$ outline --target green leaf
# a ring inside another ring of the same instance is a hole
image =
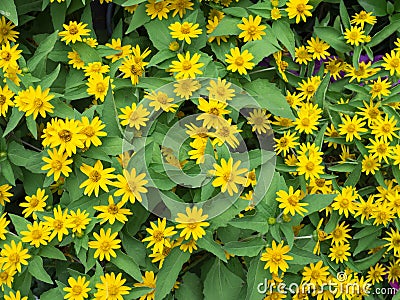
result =
[[[163,266],[157,275],[157,282],[155,292],[155,300],[162,300],[170,292],[176,281],[182,268],[183,264],[187,262],[190,257],[190,253],[181,251],[178,247],[173,248],[164,261]]]
[[[153,289],[146,287],[134,287],[126,297],[126,299],[138,299],[147,294],[151,292]],[[146,299],[146,298],[147,297],[143,298]]]
[[[220,260],[216,259],[215,260],[204,281],[204,287],[203,292],[205,300],[229,300],[236,299],[241,289],[243,283],[242,279],[235,274],[230,271]]]
[[[386,248],[384,248],[379,251],[362,259],[353,262],[358,269],[362,270],[365,270],[376,263],[381,259],[383,254],[386,252]]]
[[[85,63],[86,64],[96,62],[100,62],[102,61],[101,57],[97,51],[96,50],[85,43],[81,42],[77,42],[72,45],[72,49],[78,52],[78,53],[80,57]]]
[[[231,7],[223,9],[223,12],[228,15],[232,15],[232,16],[241,18],[244,17],[248,17],[248,14],[246,9],[241,7]]]
[[[272,29],[278,41],[280,41],[287,49],[293,58],[294,56],[295,58],[295,39],[293,31],[290,27],[290,24],[282,19],[280,20],[274,21],[272,25]]]
[[[126,34],[128,34],[133,31],[139,27],[143,25],[147,22],[150,21],[150,17],[148,16],[146,12],[146,8],[145,3],[141,3],[134,13],[129,26],[126,32]]]
[[[343,36],[341,32],[332,27],[315,27],[314,30],[315,34],[330,45],[331,45],[331,47],[340,52],[348,52],[352,50],[352,47],[347,44],[346,43]]]
[[[323,79],[320,84],[315,94],[315,104],[317,104],[321,109],[322,107],[323,109],[324,105],[326,94],[327,91],[330,83],[330,76],[328,73]]]
[[[26,231],[27,229],[27,225],[32,223],[29,222],[29,221],[24,218],[17,215],[11,214],[9,214],[11,221],[15,228],[16,232],[20,235],[21,235],[21,231]]]
[[[314,212],[318,211],[328,206],[333,200],[337,195],[333,194],[310,194],[305,197],[302,201],[304,203],[309,203],[309,205],[304,207],[309,211],[304,215],[309,215]]]
[[[58,30],[63,29],[63,23],[65,22],[65,18],[67,10],[67,4],[65,1],[60,3],[56,1],[50,5],[50,11],[51,19],[53,24],[54,30]]]
[[[44,268],[43,265],[43,261],[41,257],[39,256],[33,256],[33,259],[29,262],[28,269],[29,273],[36,279],[37,279],[46,283],[53,284],[53,282],[51,278]]]
[[[342,22],[345,28],[349,28],[349,30],[351,25],[350,23],[350,19],[345,5],[343,0],[341,0],[340,3],[340,14]]]
[[[203,300],[202,285],[202,283],[199,277],[193,273],[189,272],[187,272],[183,275],[179,289],[175,291],[176,299],[179,300],[185,300],[189,299],[194,300]]]
[[[245,256],[252,257],[257,256],[265,245],[265,241],[261,238],[259,236],[248,241],[244,241],[242,242],[238,241],[234,241],[226,243],[224,246],[225,251],[226,251],[231,254],[239,256]]]
[[[387,1],[385,0],[358,0],[358,3],[368,12],[373,12],[373,15],[378,16],[386,16],[387,12],[386,11],[386,5]]]
[[[58,287],[49,290],[40,295],[40,300],[48,300],[63,299],[63,298],[65,294],[60,287]]]
[[[36,69],[39,64],[43,64],[47,58],[49,54],[53,49],[58,38],[58,31],[55,31],[55,32],[49,35],[45,40],[41,42],[39,46],[36,50],[33,56],[28,60],[27,65],[31,72],[32,72]]]
[[[48,245],[40,247],[39,253],[38,254],[43,257],[51,258],[52,259],[63,260],[65,261],[66,259],[62,251],[55,247],[50,245]]]
[[[14,2],[14,0],[2,0],[0,11],[0,14],[3,15],[11,21],[17,26],[18,26],[18,16],[16,6]]]
[[[380,31],[373,36],[371,40],[368,44],[369,47],[373,47],[378,45],[380,44],[399,29],[400,24],[400,20],[397,20],[393,22],[389,22],[391,23],[385,27]]]
[[[41,81],[40,83],[42,90],[46,89],[51,87],[51,86],[57,78],[59,74],[61,67],[61,66],[59,63],[56,68],[49,74],[44,77]]]
[[[362,159],[360,156],[360,162],[353,170],[348,177],[344,184],[344,186],[356,186],[356,185],[359,181],[361,174],[362,167],[361,160]]]
[[[278,47],[271,42],[271,37],[267,35],[263,36],[262,40],[252,41],[247,42],[241,49],[242,51],[247,50],[254,56],[254,59],[250,61],[256,64],[256,65],[264,58],[280,50]]]
[[[158,64],[163,62],[168,59],[172,58],[176,56],[176,53],[173,52],[168,49],[162,49],[162,50],[156,53],[151,59],[149,63],[148,67],[157,65]]]
[[[5,161],[0,162],[0,170],[5,179],[12,185],[15,185],[15,178],[13,169],[9,161],[7,160],[3,160]]]
[[[267,216],[264,215],[260,213],[256,213],[255,215],[251,216],[245,216],[241,218],[236,218],[230,222],[228,223],[231,225],[237,228],[253,230],[257,232],[264,233],[268,231],[269,227],[268,223]]]
[[[103,105],[102,118],[102,120],[106,126],[107,130],[108,136],[120,136],[120,129],[119,125],[118,114],[115,103],[114,96],[113,96],[111,88],[109,88]]]
[[[339,164],[332,166],[328,168],[330,171],[337,172],[352,172],[357,165],[357,163],[353,163],[348,162],[340,164]]]
[[[227,16],[224,16],[222,20],[218,23],[218,25],[214,30],[213,32],[209,34],[210,37],[213,36],[233,35],[237,35],[240,34],[241,30],[236,26],[241,23],[240,19]]]
[[[246,300],[259,300],[264,299],[264,293],[259,292],[259,290],[264,291],[262,290],[267,288],[265,280],[271,278],[271,274],[264,269],[264,265],[265,263],[260,260],[260,257],[256,257],[251,260],[247,274],[247,291]],[[260,284],[265,284],[263,285]]]
[[[275,84],[272,83],[265,79],[258,79],[244,85],[244,90],[254,97],[261,107],[266,108],[274,115],[283,117],[288,118],[294,120],[295,118],[291,109],[280,89],[277,88]]]
[[[123,251],[117,250],[119,251],[116,251],[117,256],[114,258],[113,257],[111,262],[119,268],[124,271],[135,279],[135,280],[140,281],[142,280],[142,276],[139,268],[135,261],[129,256],[122,252]]]
[[[37,138],[37,125],[35,119],[34,120],[33,115],[30,115],[26,117],[26,123],[29,131],[36,140]]]
[[[7,122],[7,126],[3,134],[3,138],[4,137],[9,133],[17,126],[19,122],[22,118],[24,114],[24,112],[19,110],[17,107],[13,107],[12,110],[12,112],[9,121]]]
[[[8,146],[7,155],[10,161],[11,162],[15,165],[20,166],[25,166],[29,162],[33,155],[36,155],[37,153],[33,151],[26,149],[20,144],[12,140]]]
[[[202,239],[197,240],[197,245],[201,248],[216,255],[219,259],[225,262],[227,262],[224,250],[220,244],[216,243],[212,237],[212,232],[208,231],[206,231],[206,235],[201,238]]]

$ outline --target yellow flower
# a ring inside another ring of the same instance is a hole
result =
[[[198,209],[195,205],[191,210],[188,206],[186,209],[186,214],[180,213],[177,214],[177,218],[174,220],[179,223],[176,227],[178,229],[183,229],[180,234],[180,237],[184,237],[187,241],[191,236],[195,241],[203,237],[206,233],[202,227],[210,226],[208,222],[204,222],[208,217],[208,215],[203,215],[203,208]]]
[[[362,133],[367,132],[367,128],[362,128],[365,126],[365,122],[362,122],[362,119],[358,119],[356,114],[352,119],[349,115],[345,115],[342,119],[342,124],[339,124],[339,133],[342,135],[346,135],[346,141],[349,142],[353,141],[354,138],[361,140],[361,137],[359,133]]]
[[[314,39],[312,36],[311,39],[306,43],[308,43],[307,50],[312,54],[312,58],[320,60],[321,59],[325,59],[331,54],[327,51],[330,47],[329,44],[328,44],[322,40],[320,40],[318,36]]]
[[[21,231],[21,235],[25,236],[21,238],[22,242],[29,243],[37,248],[41,246],[42,245],[47,245],[49,239],[50,231],[49,227],[45,226],[43,222],[39,222],[34,221],[33,224],[27,224],[27,227],[28,231]]]
[[[243,31],[239,34],[239,38],[243,38],[244,43],[245,42],[257,40],[262,40],[262,36],[266,34],[264,31],[267,27],[264,25],[260,25],[261,21],[261,17],[257,15],[254,19],[252,15],[251,14],[247,20],[244,16],[242,19],[242,23],[244,24],[238,24],[237,27]]]
[[[328,255],[331,259],[331,261],[335,261],[336,264],[341,263],[345,262],[343,261],[348,261],[348,257],[351,256],[351,253],[347,251],[351,250],[350,249],[350,245],[348,244],[341,244],[337,245],[333,245],[329,250],[330,250],[330,254]]]
[[[175,95],[179,97],[187,100],[192,96],[193,92],[197,91],[201,87],[200,82],[194,79],[189,78],[187,79],[178,80],[178,82],[174,84],[175,89],[174,90]]]
[[[224,78],[222,81],[220,77],[218,77],[217,82],[213,80],[210,80],[209,85],[210,86],[206,88],[209,92],[209,98],[215,99],[216,100],[220,102],[225,102],[229,100],[232,100],[232,97],[234,97],[234,89],[230,89],[231,85],[231,83],[227,82]]]
[[[20,85],[21,80],[19,76],[17,75],[24,76],[22,75],[22,71],[18,66],[16,67],[10,67],[5,71],[4,76],[4,80],[2,81],[6,82],[7,77],[9,79],[19,87]]]
[[[306,214],[307,210],[302,206],[306,206],[309,204],[307,203],[300,203],[300,202],[303,198],[304,197],[300,189],[294,192],[294,190],[292,186],[290,186],[288,192],[281,190],[276,193],[277,196],[276,201],[280,202],[279,207],[283,209],[283,213],[285,214],[289,214],[289,213],[293,216],[297,213],[302,216],[303,216],[304,211]]]
[[[86,138],[84,142],[86,148],[89,148],[92,143],[95,147],[97,147],[103,144],[99,138],[99,137],[103,137],[107,135],[107,133],[101,130],[105,128],[106,125],[105,125],[96,115],[90,123],[89,119],[85,116],[83,116],[80,123],[81,127],[81,129],[80,133],[84,135],[85,135]]]
[[[142,198],[141,194],[147,193],[147,189],[145,186],[148,182],[148,180],[144,179],[147,174],[143,173],[136,175],[136,169],[132,168],[130,172],[124,168],[123,175],[117,174],[117,180],[113,185],[119,189],[114,193],[114,196],[122,196],[122,202],[127,202],[128,200],[133,203],[137,200],[142,203]]]
[[[64,297],[64,299],[73,300],[83,300],[88,298],[88,292],[92,289],[88,287],[90,283],[90,281],[86,281],[86,277],[82,276],[78,276],[77,279],[70,277],[68,278],[68,282],[69,286],[63,288],[63,290],[67,293]]]
[[[88,78],[88,82],[85,84],[88,86],[87,90],[87,94],[95,96],[95,99],[104,102],[106,96],[109,88],[110,81],[110,76],[103,77],[103,75],[98,73],[94,73],[93,76],[92,76]]]
[[[272,247],[268,247],[265,252],[262,253],[260,260],[266,262],[264,269],[268,269],[272,273],[278,273],[279,269],[285,272],[289,267],[286,261],[293,260],[293,257],[289,255],[285,255],[291,250],[288,245],[283,246],[283,242],[277,244],[274,239],[272,242]]]
[[[371,284],[375,285],[375,283],[378,283],[383,281],[383,276],[387,274],[386,268],[382,265],[383,264],[378,263],[373,266],[370,266],[367,277],[366,276],[367,280],[371,282]]]
[[[340,245],[348,242],[347,238],[351,238],[351,236],[347,233],[350,232],[350,229],[348,229],[349,225],[347,224],[346,226],[345,222],[341,222],[343,223],[337,225],[334,229],[328,236],[327,238],[329,239],[331,238],[332,239],[331,244]]]
[[[229,64],[227,68],[228,71],[237,72],[242,75],[243,74],[247,75],[247,69],[251,70],[254,66],[255,64],[251,61],[254,57],[248,50],[244,50],[241,54],[239,47],[235,47],[235,48],[230,49],[230,54],[225,54],[226,57],[225,62]]]
[[[144,295],[139,298],[139,300],[154,300],[154,295],[156,286],[156,282],[157,278],[154,273],[153,271],[145,271],[145,275],[143,276],[142,277],[142,282],[138,283],[134,283],[134,287],[146,287],[152,289],[151,291]]]
[[[355,200],[359,198],[358,194],[355,189],[351,186],[347,186],[342,189],[342,191],[334,198],[332,206],[333,210],[337,210],[339,214],[340,215],[344,214],[346,218],[351,214],[355,214],[356,205]]]
[[[378,68],[370,68],[371,66],[371,62],[366,63],[364,62],[360,62],[358,68],[356,68],[349,64],[347,64],[345,71],[347,72],[346,77],[351,77],[349,82],[352,82],[356,78],[358,83],[362,80],[372,76],[376,74],[379,70]],[[399,58],[399,63],[400,61],[400,56]]]
[[[134,127],[136,130],[140,130],[141,127],[145,127],[146,123],[149,119],[147,117],[150,113],[145,107],[144,109],[142,104],[138,105],[138,107],[136,103],[132,103],[132,106],[127,106],[124,108],[119,109],[121,110],[122,114],[118,116],[118,117],[123,120],[120,122],[122,126],[126,126],[127,125],[132,128]]]
[[[183,39],[187,44],[191,44],[191,38],[196,38],[202,33],[202,29],[198,29],[199,25],[200,24],[195,24],[187,22],[179,23],[181,22],[176,22],[172,24],[167,27],[172,31],[170,33],[172,37],[182,41]]]
[[[99,224],[104,224],[105,222],[109,222],[110,224],[114,224],[115,220],[120,221],[118,222],[124,223],[128,220],[127,215],[132,215],[132,213],[129,209],[121,207],[125,204],[123,203],[125,202],[121,201],[119,203],[115,204],[113,197],[109,194],[108,201],[108,205],[98,206],[94,206],[93,208],[98,211],[101,212],[97,217],[97,218],[102,220]]]
[[[227,120],[223,119],[223,122],[217,127],[216,131],[209,134],[209,136],[214,138],[213,145],[217,144],[221,146],[226,143],[231,147],[234,149],[235,148],[239,145],[239,141],[235,135],[240,132],[242,132],[243,131],[239,129],[238,130],[237,125],[231,125],[232,119]]]
[[[28,254],[28,249],[24,249],[22,242],[18,242],[18,245],[13,239],[10,244],[4,244],[2,247],[0,261],[3,270],[9,270],[7,269],[16,270],[21,273],[21,265],[28,265],[27,259],[28,259],[32,256]]]
[[[379,119],[381,118],[381,116],[382,112],[379,109],[380,103],[378,102],[375,106],[372,100],[371,99],[369,104],[365,101],[363,101],[364,107],[360,108],[357,108],[362,111],[357,113],[363,116],[363,119],[366,119],[369,126],[374,122]]]
[[[230,113],[230,111],[226,110],[227,104],[223,102],[216,101],[211,99],[208,101],[200,97],[199,102],[198,109],[204,112],[197,117],[196,120],[203,120],[203,127],[209,128],[214,127],[212,128],[217,128],[222,125],[223,125],[226,120],[222,117],[226,114]]]
[[[14,196],[13,195],[12,193],[8,192],[12,187],[8,184],[4,184],[0,186],[0,205],[5,206],[5,202],[10,202],[9,196],[10,197]]]
[[[4,234],[8,233],[7,227],[10,222],[6,218],[6,214],[8,213],[3,213],[0,218],[0,240],[6,240],[6,235]]]
[[[11,21],[7,21],[5,17],[3,15],[0,20],[0,44],[6,43],[9,42],[16,42],[16,38],[18,38],[19,32],[14,30],[12,30],[16,27]]]
[[[381,166],[377,159],[371,155],[364,155],[364,157],[362,161],[362,172],[365,172],[367,176],[370,172],[373,176],[375,173],[375,171],[379,170],[380,166]]]
[[[380,101],[382,97],[383,96],[387,96],[392,92],[388,89],[391,87],[391,83],[389,81],[388,83],[388,78],[387,78],[382,81],[380,76],[379,78],[375,81],[373,81],[371,85],[368,85],[372,88],[371,89],[369,93],[373,96],[371,96],[371,99],[378,97]]]
[[[47,150],[49,157],[43,157],[42,160],[47,163],[45,165],[41,167],[41,170],[48,170],[47,177],[49,177],[54,174],[54,180],[56,181],[60,178],[61,172],[67,178],[72,171],[72,169],[67,165],[70,165],[73,161],[72,159],[68,159],[68,154],[56,149],[51,150]]]
[[[329,270],[329,266],[323,266],[323,261],[319,261],[315,264],[311,262],[309,267],[304,267],[304,271],[302,273],[303,279],[305,282],[309,282],[315,286],[322,286],[323,283],[325,283],[328,276],[330,274],[328,270]]]
[[[398,76],[400,73],[400,51],[396,51],[392,50],[390,53],[386,53],[384,57],[383,58],[384,63],[382,63],[382,67],[383,67],[390,72],[391,77],[392,76],[396,73]]]
[[[273,9],[272,7],[271,14],[271,19],[273,20],[277,20],[281,18],[282,16],[282,15],[279,8],[275,7]]]
[[[91,29],[87,29],[85,28],[89,25],[87,24],[83,24],[82,22],[78,23],[75,21],[70,21],[68,25],[64,24],[63,25],[64,31],[60,31],[58,35],[62,37],[61,41],[65,41],[67,45],[71,42],[71,43],[75,43],[78,41],[82,42],[82,36],[88,36]]]
[[[393,152],[394,147],[389,144],[391,143],[389,143],[382,138],[375,138],[375,140],[371,139],[370,140],[370,145],[366,146],[366,148],[370,149],[369,152],[374,156],[372,157],[377,157],[380,163],[383,159],[387,164],[388,162],[388,157],[390,157]]]
[[[306,180],[310,178],[310,180],[317,178],[320,178],[320,174],[323,174],[323,169],[325,168],[319,164],[322,162],[322,158],[311,156],[312,157],[303,156],[299,156],[298,158],[298,162],[296,163],[298,175],[303,175],[304,173]]]
[[[192,149],[193,150],[188,151],[188,154],[190,158],[196,160],[196,164],[199,164],[204,163],[205,157],[204,158],[205,151],[207,144],[208,139],[198,138],[196,138],[189,144]]]
[[[157,226],[154,222],[150,222],[151,228],[146,228],[146,231],[151,235],[143,239],[142,238],[142,242],[149,242],[147,248],[153,246],[153,253],[158,252],[163,252],[164,247],[173,248],[168,238],[172,236],[177,233],[174,227],[166,227],[166,220],[164,217],[162,220],[158,219]]]
[[[318,130],[317,126],[319,123],[318,118],[319,120],[319,116],[309,115],[308,111],[303,111],[301,109],[298,113],[298,117],[293,124],[296,125],[295,129],[299,131],[299,133],[305,132],[307,134],[312,134],[314,130]]]
[[[329,56],[329,61],[325,62],[324,63],[324,74],[327,74],[329,71],[330,76],[335,80],[342,78],[342,74],[341,74],[345,67],[346,63],[345,63],[339,59],[335,58],[330,58]]]
[[[306,17],[310,17],[313,14],[309,11],[314,8],[313,7],[313,6],[308,4],[309,0],[290,0],[286,3],[287,7],[286,10],[288,13],[289,20],[290,19],[296,18],[296,23],[299,23],[301,19],[304,22],[306,22]]]
[[[188,252],[190,253],[194,252],[193,251],[198,249],[197,244],[196,246],[196,241],[193,239],[192,239],[187,242],[180,245],[180,250],[182,250],[184,252],[190,251]],[[179,238],[182,239],[184,238]]]
[[[4,87],[1,87],[0,85],[0,116],[6,117],[7,111],[8,113],[8,108],[14,106],[14,104],[12,100],[11,99],[14,95],[14,94],[8,87],[8,85],[4,85]]]
[[[346,40],[346,43],[356,46],[358,46],[364,42],[366,37],[364,34],[365,33],[362,29],[362,28],[354,26],[350,26],[352,27],[350,29],[346,28],[345,31],[344,36]]]
[[[269,119],[267,119],[271,116],[270,114],[266,114],[266,111],[262,109],[253,109],[253,111],[249,112],[249,116],[247,118],[248,122],[246,123],[252,125],[252,132],[256,131],[258,134],[267,133],[267,130],[271,129],[270,125],[269,124]]]
[[[170,5],[169,7],[170,11],[174,10],[172,16],[173,17],[179,13],[180,18],[184,18],[183,17],[184,14],[185,16],[187,8],[189,10],[193,10],[193,7],[191,6],[195,5],[189,0],[171,0],[169,1]]]
[[[199,53],[194,53],[192,58],[189,51],[184,55],[179,53],[177,56],[179,61],[172,61],[172,64],[170,66],[170,71],[176,73],[176,79],[196,78],[196,73],[200,75],[204,73],[198,69],[204,66],[204,63],[198,63],[198,62],[200,58],[201,57]]]
[[[120,300],[124,299],[123,295],[128,295],[131,288],[123,285],[127,280],[123,278],[121,273],[117,274],[117,276],[112,272],[111,274],[107,273],[103,276],[100,277],[101,283],[96,283],[97,292],[94,295],[94,300]]]
[[[23,213],[25,218],[29,217],[32,214],[34,220],[36,220],[37,216],[35,212],[39,212],[43,211],[46,206],[46,202],[45,202],[48,197],[49,196],[45,195],[45,190],[43,189],[38,188],[35,195],[30,196],[26,196],[25,198],[26,202],[21,203],[19,207],[25,207],[25,209],[21,212]]]
[[[302,45],[301,47],[295,48],[295,61],[300,64],[308,64],[308,62],[312,60],[312,56],[306,48],[306,47]]]
[[[84,62],[81,58],[79,54],[79,53],[74,50],[70,51],[72,52],[68,52],[68,56],[67,56],[70,60],[69,59],[68,64],[71,64],[73,68],[80,69],[84,68],[85,63]]]
[[[70,227],[70,225],[67,220],[68,210],[69,209],[62,210],[60,205],[57,205],[59,206],[53,208],[53,217],[44,216],[45,221],[44,225],[49,227],[52,231],[51,235],[49,237],[49,241],[51,241],[56,235],[60,243],[63,239],[63,235],[67,235],[69,234],[68,227]]]
[[[95,74],[104,74],[108,72],[109,72],[110,67],[107,65],[102,65],[102,63],[100,62],[91,62],[93,63],[89,63],[87,66],[83,67],[85,74],[85,76],[91,77],[92,76]]]
[[[157,18],[160,20],[164,19],[162,18],[168,19],[168,15],[167,15],[170,10],[169,7],[170,2],[168,1],[160,1],[156,2],[156,0],[148,0],[149,4],[146,4],[147,9],[146,10],[147,15],[151,17],[151,19]]]
[[[128,45],[122,46],[122,43],[120,38],[116,39],[112,39],[111,42],[112,43],[106,43],[105,46],[115,50],[119,51],[118,53],[106,56],[107,59],[111,59],[112,64],[113,63],[118,60],[124,58],[130,54],[131,54],[131,45]]]
[[[91,218],[87,217],[90,215],[86,211],[86,210],[81,211],[80,207],[76,212],[72,210],[70,210],[68,215],[67,216],[68,226],[66,227],[71,228],[71,229],[73,233],[77,233],[79,235],[83,233],[83,230],[85,230],[87,225],[91,222]]]
[[[3,284],[4,285],[6,285],[11,288],[14,280],[14,275],[16,274],[16,270],[15,270],[8,268],[10,269],[4,270],[0,269],[0,285],[3,290],[4,288]]]
[[[84,134],[80,133],[82,128],[80,122],[72,119],[70,121],[68,118],[65,120],[58,120],[54,123],[54,127],[55,131],[49,140],[49,144],[53,147],[60,146],[59,151],[62,152],[66,152],[70,157],[77,152],[77,148],[84,148],[84,143],[83,143],[86,138]]]
[[[98,46],[98,43],[96,39],[92,38],[84,38],[83,41],[85,43],[90,46],[90,47],[95,48]]]
[[[221,160],[221,166],[216,163],[213,164],[214,170],[211,171],[216,178],[213,180],[212,184],[215,188],[221,186],[221,192],[225,194],[226,190],[231,197],[234,193],[238,193],[238,189],[237,184],[241,185],[245,185],[247,180],[246,178],[240,175],[248,171],[246,168],[238,169],[241,163],[240,159],[233,164],[233,159],[231,156],[227,162],[223,157]]]
[[[358,13],[355,14],[352,18],[350,22],[352,24],[360,25],[363,29],[365,24],[366,23],[372,25],[374,25],[376,22],[376,17],[374,16],[372,16],[372,12],[367,12],[363,10]]]
[[[116,177],[112,172],[116,170],[113,168],[109,168],[103,169],[103,165],[101,161],[97,159],[97,161],[93,167],[83,163],[80,168],[81,172],[88,176],[88,179],[83,182],[79,187],[80,188],[86,187],[83,194],[90,196],[94,192],[96,197],[98,197],[100,188],[108,193],[109,192],[108,185],[114,184],[110,180]]]
[[[289,150],[299,144],[299,143],[295,141],[299,138],[296,136],[296,132],[290,133],[290,129],[289,131],[285,132],[281,138],[273,138],[276,143],[274,146],[275,150],[277,151],[277,155],[282,152],[285,157],[288,152],[289,154]]]
[[[24,111],[27,117],[28,116],[33,114],[33,118],[36,119],[39,113],[44,119],[46,116],[46,112],[52,113],[54,106],[50,104],[50,100],[54,98],[55,95],[49,94],[50,89],[48,88],[42,91],[41,87],[39,84],[36,89],[31,86],[25,91],[23,99],[20,101],[24,101],[26,105],[23,107],[19,107],[19,109]],[[15,101],[19,101],[20,93],[15,97]]]
[[[302,80],[302,83],[299,83],[299,87],[296,89],[300,91],[299,95],[301,99],[305,99],[310,100],[315,94],[321,82],[321,78],[318,76],[314,76],[307,78],[307,80]]]
[[[151,100],[149,106],[154,108],[155,111],[159,111],[161,108],[163,111],[170,112],[175,112],[178,105],[174,103],[173,104],[174,98],[169,97],[166,93],[159,91],[158,92],[152,91],[151,93],[147,93],[144,99]]]
[[[18,69],[18,67],[17,60],[21,57],[20,52],[21,54],[22,50],[17,50],[17,49],[19,45],[17,44],[12,47],[11,46],[9,42],[6,43],[2,45],[1,44],[0,53],[0,68],[2,68],[4,73],[5,72],[10,68],[14,69]]]
[[[28,297],[26,296],[22,297],[20,291],[18,291],[15,293],[11,291],[10,291],[8,295],[4,295],[4,300],[28,300]]]
[[[119,232],[112,233],[109,227],[106,232],[102,227],[99,234],[95,232],[93,234],[95,241],[88,242],[89,248],[96,249],[94,254],[94,258],[99,258],[101,262],[105,259],[109,261],[111,260],[111,256],[115,258],[117,256],[114,250],[121,248],[120,244],[121,240],[117,238]]]

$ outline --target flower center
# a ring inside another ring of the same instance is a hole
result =
[[[235,59],[235,64],[238,66],[242,66],[244,63],[244,59],[240,56]]]
[[[20,262],[20,258],[19,254],[15,253],[13,253],[8,257],[10,258],[8,258],[11,263],[15,264]]]
[[[382,127],[382,131],[386,133],[390,133],[391,132],[391,128],[390,124],[384,124]]]
[[[252,25],[248,28],[247,32],[248,30],[249,35],[255,35],[257,31],[257,27],[253,25]]]
[[[52,169],[56,170],[58,171],[62,169],[62,165],[61,161],[57,160],[55,162],[54,160],[51,164]]]
[[[288,198],[287,200],[288,202],[291,206],[297,206],[298,202],[298,200],[297,196],[293,195],[289,197]]]
[[[340,205],[342,208],[347,208],[349,204],[349,200],[346,198],[345,198],[341,200]]]
[[[219,131],[219,135],[223,137],[225,137],[225,138],[230,136],[230,132],[229,127],[222,127]]]
[[[3,60],[10,61],[12,57],[11,53],[7,51],[2,51],[1,53],[1,57]]]
[[[59,230],[61,230],[63,228],[64,224],[65,223],[61,220],[55,220],[53,223],[53,225],[54,229]]]
[[[72,137],[72,133],[68,130],[62,129],[64,130],[61,130],[58,134],[60,138],[61,139],[65,142],[67,142],[71,141]]]
[[[31,208],[34,208],[38,205],[39,201],[35,196],[33,196],[30,201],[30,203],[29,203]]]
[[[72,35],[76,35],[79,31],[77,26],[73,24],[69,26],[69,33]]]
[[[381,154],[385,154],[387,151],[387,146],[384,144],[380,144],[377,148],[377,152]]]
[[[101,174],[97,171],[95,170],[91,172],[89,178],[90,176],[90,179],[94,182],[98,182],[101,178]]]
[[[96,86],[96,91],[100,93],[106,92],[105,91],[105,87],[103,83],[97,83]]]
[[[110,296],[114,296],[119,295],[119,287],[113,284],[112,284],[108,286],[108,293]]]
[[[95,135],[95,131],[92,126],[86,126],[84,130],[83,131],[83,132],[86,136],[91,137]]]
[[[164,239],[164,235],[162,231],[156,230],[153,234],[153,238],[158,242],[160,242]]]
[[[108,213],[112,214],[113,215],[117,214],[119,211],[119,210],[118,206],[114,204],[110,204],[108,207]]]
[[[342,230],[340,228],[336,228],[333,232],[334,233],[332,233],[335,238],[337,238],[337,239],[342,237]]]
[[[316,270],[313,270],[311,273],[310,277],[314,279],[318,279],[320,276],[320,272]]]
[[[42,232],[39,230],[33,230],[31,233],[33,239],[36,240],[41,238],[42,236]]]
[[[0,106],[4,104],[6,100],[6,97],[4,95],[0,95]]]
[[[288,144],[289,142],[287,138],[286,137],[282,137],[279,142],[280,147],[285,148]]]
[[[395,68],[399,67],[400,63],[400,59],[396,58],[395,58],[391,60],[390,65]]]
[[[184,34],[189,34],[191,32],[191,28],[190,25],[187,24],[183,24],[181,27],[181,33]]]
[[[314,170],[315,166],[316,165],[312,162],[308,162],[306,165],[306,170],[310,172]]]
[[[219,115],[219,111],[218,108],[213,107],[213,108],[210,109],[209,113],[213,115],[218,116]]]
[[[74,285],[72,288],[72,293],[77,296],[81,294],[82,290],[82,287],[78,285]]]
[[[279,264],[282,260],[282,255],[277,253],[275,254],[273,254],[271,259],[275,264]]]
[[[325,186],[325,179],[321,178],[316,180],[315,179],[315,183],[319,188],[320,186],[320,188]]]
[[[356,40],[360,37],[359,36],[358,32],[352,31],[349,36],[351,40]]]
[[[163,10],[164,6],[163,2],[157,2],[159,3],[155,3],[154,6],[155,11],[160,12]]]
[[[349,124],[347,127],[347,131],[350,133],[352,133],[356,131],[355,125],[353,124]]]
[[[9,277],[7,272],[5,271],[4,271],[0,273],[0,280],[3,282],[7,281],[8,277]]]
[[[297,12],[300,14],[304,12],[306,8],[305,4],[298,4],[296,7]]]
[[[107,241],[103,241],[100,245],[101,250],[105,251],[109,251],[111,247],[111,244]]]
[[[192,67],[192,65],[190,61],[186,60],[184,61],[183,61],[182,65],[182,69],[186,71],[191,69]]]

